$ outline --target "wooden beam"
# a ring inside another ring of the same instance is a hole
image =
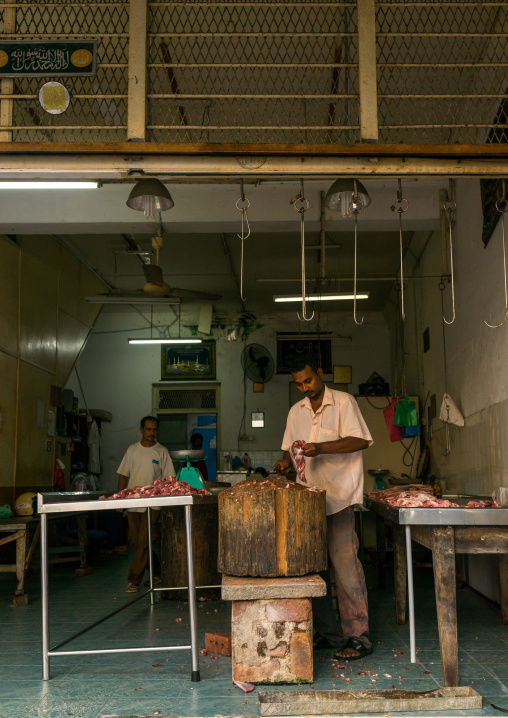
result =
[[[14,101],[12,97],[14,90],[14,78],[2,78],[0,82],[0,95],[10,95],[10,99],[2,99],[0,102],[0,127],[8,127],[12,126],[13,120],[13,105]],[[16,27],[16,7],[10,6],[3,9],[3,34],[11,34],[15,33]],[[11,142],[13,133],[12,130],[0,130],[0,142]],[[13,5],[15,4],[16,0],[13,0]]]
[[[358,47],[359,64],[358,69],[358,75],[360,106],[360,134],[362,141],[378,142],[378,110],[376,61],[375,0],[358,0],[357,5]]]
[[[458,649],[457,626],[456,595],[454,527],[434,527],[433,558],[435,590],[443,679],[444,687],[453,687],[458,686]]]
[[[389,157],[452,158],[456,159],[469,158],[508,158],[508,144],[446,145],[425,145],[355,144],[350,145],[328,144],[319,145],[307,144],[237,144],[191,143],[67,142],[0,142],[0,154],[91,154],[166,155],[183,156],[210,155],[214,156],[233,155],[240,157],[247,155],[265,156],[356,157]]]
[[[144,142],[146,138],[146,106],[147,84],[147,55],[148,7],[147,0],[130,0],[129,23],[128,89],[128,104],[127,137],[130,141]]]

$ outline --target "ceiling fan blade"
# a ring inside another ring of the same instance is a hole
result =
[[[164,284],[162,268],[159,265],[145,264],[144,263],[143,268],[144,273],[147,283],[153,284],[162,287]]]
[[[222,295],[214,294],[210,293],[191,290],[183,289],[172,287],[168,295],[168,296],[180,298],[184,299],[188,299],[205,300],[212,301],[220,299]]]

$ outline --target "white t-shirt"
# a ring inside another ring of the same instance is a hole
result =
[[[145,486],[153,484],[156,479],[162,479],[168,476],[175,476],[175,472],[172,460],[166,447],[157,442],[151,447],[144,447],[140,441],[128,447],[128,448],[117,471],[118,474],[128,477],[127,489],[136,486]],[[141,508],[139,509],[129,509],[133,511],[142,512],[146,510]]]
[[[371,445],[373,440],[354,397],[344,392],[332,390],[326,386],[321,407],[314,413],[312,409],[310,399],[306,397],[291,408],[288,416],[286,429],[281,447],[284,451],[288,451],[295,440],[303,440],[307,443],[315,443],[333,441],[347,437],[356,437],[364,439]],[[305,473],[308,484],[326,490],[326,505],[327,515],[336,513],[349,506],[363,503],[363,469],[362,450],[351,453],[327,454],[314,457],[305,457]]]

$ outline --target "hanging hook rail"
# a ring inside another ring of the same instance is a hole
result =
[[[249,200],[245,197],[244,188],[244,183],[242,178],[241,183],[241,195],[236,204],[237,209],[241,212],[241,235],[236,235],[241,241],[241,259],[240,282],[240,292],[241,300],[245,301],[246,299],[243,294],[244,259],[244,240],[250,236],[251,232],[247,214],[250,204]],[[247,234],[244,233],[244,224],[247,228]]]
[[[398,179],[397,199],[395,203],[389,208],[393,211],[397,212],[399,217],[399,238],[400,260],[400,273],[401,295],[401,312],[402,320],[405,321],[404,289],[403,264],[403,249],[402,226],[402,214],[407,211],[409,204],[407,199],[402,197],[402,188],[401,179]]]
[[[443,208],[448,214],[449,234],[450,266],[450,276],[452,296],[452,317],[451,321],[448,321],[443,314],[443,321],[448,325],[452,324],[455,320],[456,315],[455,306],[454,274],[453,251],[452,234],[453,216],[456,212],[455,185],[451,178],[449,181],[449,190],[446,194],[446,198],[444,203]]]
[[[502,246],[503,256],[504,278],[505,310],[505,316],[501,323],[497,325],[491,325],[485,321],[483,322],[490,328],[498,328],[504,325],[508,318],[508,302],[507,279],[506,253],[505,244],[505,215],[508,210],[508,200],[506,197],[506,190],[505,181],[503,178],[501,189],[498,193],[498,198],[496,202],[496,210],[501,213],[502,225]]]
[[[301,242],[301,265],[302,287],[302,317],[297,311],[297,315],[300,321],[311,321],[314,316],[314,311],[310,317],[307,316],[306,301],[306,281],[305,258],[305,221],[304,216],[310,205],[309,201],[305,197],[303,179],[300,179],[300,194],[295,197],[291,200],[294,210],[300,214]]]

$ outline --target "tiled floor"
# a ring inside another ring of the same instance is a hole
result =
[[[171,716],[256,716],[258,688],[247,696],[231,683],[231,658],[201,656],[201,683],[190,682],[190,652],[157,652],[52,658],[50,682],[41,681],[39,580],[37,574],[27,579],[30,606],[16,609],[10,606],[14,580],[12,575],[0,573],[0,714],[2,718],[95,718],[114,715]],[[396,687],[428,691],[441,683],[440,659],[431,571],[419,568],[416,573],[416,597],[418,664],[409,664],[408,627],[395,625],[393,592],[370,589],[369,594],[374,654],[361,663],[355,662],[345,669],[334,668],[330,651],[315,652],[315,689],[387,688]],[[460,683],[474,687],[484,698],[484,710],[409,714],[418,716],[441,715],[502,715],[489,704],[508,709],[508,628],[501,625],[499,610],[466,588],[458,592],[460,663]],[[110,555],[88,577],[75,578],[71,566],[51,567],[50,576],[51,639],[52,645],[102,616],[124,602],[127,567],[126,557]],[[146,645],[169,645],[188,642],[189,622],[186,604],[159,599],[152,611],[146,598],[130,608],[75,641],[73,647],[89,648]],[[230,604],[214,601],[200,603],[198,611],[200,640],[204,643],[204,630],[229,628]],[[296,686],[281,686],[277,690],[298,690]],[[379,675],[356,675],[366,670]]]

